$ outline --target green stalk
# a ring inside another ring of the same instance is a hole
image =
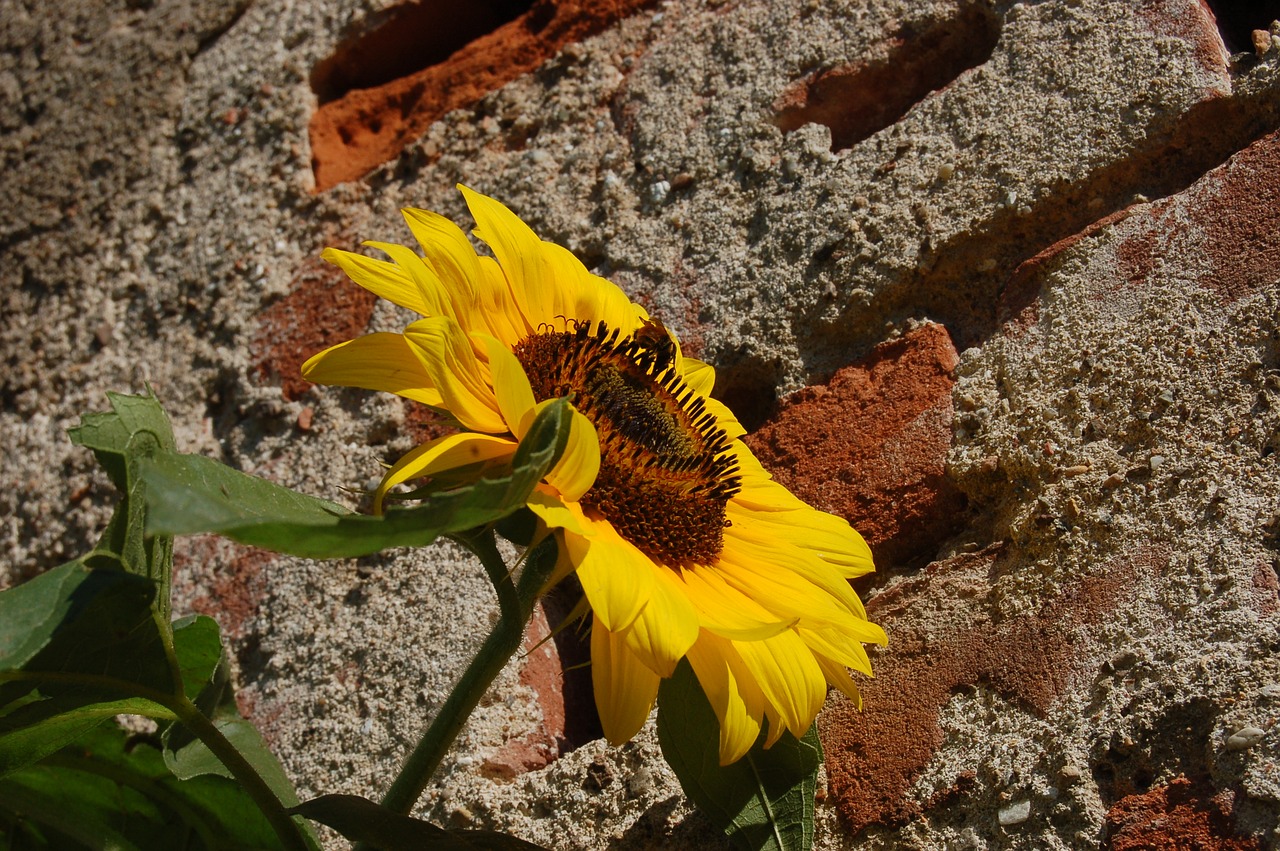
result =
[[[260,809],[285,847],[291,851],[310,851],[297,823],[286,811],[284,805],[255,768],[204,713],[186,695],[183,689],[181,670],[174,647],[172,626],[153,609],[152,615],[157,621],[163,646],[169,665],[175,693],[163,703],[175,713],[179,721],[204,744],[224,765]]]
[[[497,549],[492,530],[487,529],[480,533],[456,536],[458,541],[472,550],[482,562],[498,594],[501,614],[498,621],[407,759],[382,801],[383,806],[396,813],[408,815],[422,794],[447,751],[493,681],[522,642],[527,615],[522,611],[508,570]]]
[[[171,705],[180,722],[199,738],[230,772],[263,813],[286,848],[292,851],[310,851],[293,817],[287,813],[283,804],[254,767],[205,715],[187,698],[181,697]]]

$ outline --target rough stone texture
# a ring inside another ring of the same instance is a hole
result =
[[[427,1],[392,7],[374,29],[348,36],[342,47],[314,69],[310,82],[323,102],[310,121],[310,143],[317,190],[362,177],[375,167],[394,158],[445,113],[471,104],[522,74],[533,71],[569,43],[593,35],[642,8],[652,4],[652,0],[624,0],[582,3],[571,0],[540,0],[514,19],[504,23],[503,5],[519,8],[522,3],[457,3],[446,0]],[[511,143],[519,144],[518,134],[532,130],[535,120],[516,130]],[[344,91],[336,100],[329,97],[339,85]]]
[[[945,328],[931,322],[876,347],[867,359],[838,371],[828,383],[799,391],[787,399],[780,412],[745,441],[779,481],[815,507],[846,517],[867,539],[881,567],[920,558],[931,559],[944,539],[961,525],[964,499],[945,474],[946,457],[951,444],[953,411],[951,394],[957,355]]]
[[[15,583],[86,548],[108,516],[108,484],[63,432],[110,391],[154,387],[171,412],[181,446],[313,493],[340,499],[439,426],[395,398],[301,385],[292,372],[313,349],[361,329],[399,329],[406,317],[362,296],[315,261],[324,246],[409,238],[395,210],[413,204],[467,221],[455,181],[495,195],[645,303],[721,373],[720,393],[753,429],[773,419],[754,439],[795,489],[852,515],[878,536],[884,570],[861,587],[890,636],[860,715],[834,697],[820,721],[830,759],[817,836],[820,848],[1131,848],[1164,825],[1221,848],[1280,844],[1280,599],[1277,595],[1280,548],[1280,263],[1275,176],[1280,170],[1280,34],[1259,5],[1167,0],[732,0],[674,0],[640,9],[536,66],[442,116],[366,177],[331,187],[314,169],[315,71],[394,14],[389,0],[0,1],[0,298],[1,583]],[[263,728],[303,792],[379,792],[481,638],[494,608],[480,569],[451,546],[322,565],[191,539],[179,543],[178,610],[217,613],[233,642],[243,706]],[[421,810],[437,820],[503,828],[556,848],[716,848],[714,833],[685,803],[648,730],[620,750],[592,739],[548,764],[556,678],[513,663],[468,726]],[[948,492],[966,501],[953,526],[903,533],[909,513]],[[808,411],[870,426],[814,444],[784,425]],[[940,336],[961,352],[946,390]],[[795,447],[830,446],[825,470]],[[866,504],[868,492],[899,500],[901,513]]]

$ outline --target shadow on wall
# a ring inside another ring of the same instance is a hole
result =
[[[889,35],[876,56],[816,72],[790,86],[774,101],[774,122],[785,134],[813,122],[830,128],[833,151],[846,150],[899,120],[909,109],[932,92],[944,88],[964,72],[983,64],[991,57],[1000,35],[1000,22],[995,12],[985,4],[969,3],[958,8],[955,17],[930,21],[922,31],[908,25]]]

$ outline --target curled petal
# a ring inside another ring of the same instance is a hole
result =
[[[737,656],[729,643],[704,633],[688,653],[689,662],[720,723],[719,748],[719,764],[723,766],[736,761],[748,752],[759,736],[762,718],[761,706],[757,705],[753,714],[739,687],[740,678],[736,676],[729,660]]]
[[[490,382],[490,377],[477,359],[470,341],[455,321],[447,317],[429,317],[412,324],[403,332],[443,399],[445,405],[464,427],[478,432],[503,433],[508,431]]]
[[[715,375],[714,368],[702,361],[687,356],[682,358],[682,367],[684,381],[699,394],[705,397],[709,397],[714,385]]]
[[[383,500],[389,489],[401,483],[417,478],[438,475],[451,470],[472,464],[507,458],[514,455],[516,444],[508,439],[481,434],[459,433],[445,436],[417,447],[399,460],[385,475],[375,495],[374,508],[375,513],[381,513]]]
[[[601,458],[597,433],[593,424],[574,408],[572,414],[569,438],[563,455],[545,479],[559,491],[564,499],[577,502],[593,486],[599,473]]]
[[[622,639],[603,625],[598,615],[594,620],[591,639],[592,677],[597,709],[606,738],[613,744],[619,745],[633,737],[643,726],[656,698],[660,678],[634,657],[626,648]]]

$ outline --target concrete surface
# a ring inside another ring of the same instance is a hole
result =
[[[1280,32],[1266,3],[1205,5],[1197,0],[1042,0],[1028,3],[861,0],[617,3],[587,26],[594,4],[541,2],[425,71],[394,63],[345,116],[331,77],[317,96],[312,74],[397,15],[387,1],[0,0],[0,351],[1,355],[0,585],[15,583],[88,547],[109,514],[107,482],[63,432],[108,392],[153,386],[173,417],[180,445],[290,486],[339,500],[432,431],[431,422],[397,399],[300,383],[296,365],[326,344],[405,321],[317,261],[323,246],[409,238],[397,208],[420,206],[468,223],[455,181],[494,195],[644,303],[721,372],[721,394],[752,430],[757,451],[797,493],[869,531],[881,571],[861,588],[890,637],[860,715],[834,696],[820,720],[829,762],[819,808],[819,848],[1268,848],[1280,845],[1280,467],[1280,190]],[[243,702],[304,792],[379,793],[494,615],[482,571],[450,546],[350,562],[308,563],[205,539],[179,542],[178,609],[217,614],[234,643]],[[555,848],[679,848],[723,842],[684,802],[651,732],[616,750],[582,732],[582,692],[538,654],[511,666],[465,732],[422,812],[447,823],[502,828]],[[342,148],[313,141],[320,112],[400,139],[365,177],[315,190]],[[429,121],[395,80],[414,72],[445,81],[484,55],[498,88]],[[814,417],[838,424],[815,436]]]

